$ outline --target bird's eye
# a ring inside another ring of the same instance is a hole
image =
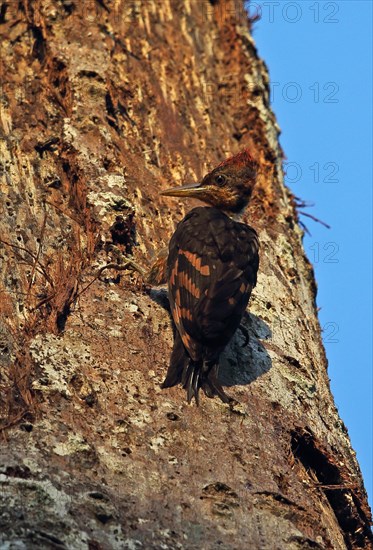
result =
[[[215,177],[215,182],[220,185],[222,185],[226,182],[226,178],[225,176],[220,174]]]

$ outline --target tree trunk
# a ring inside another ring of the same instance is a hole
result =
[[[315,303],[316,287],[312,268],[305,256],[293,198],[284,185],[277,124],[270,109],[267,71],[255,48],[243,4],[236,1],[146,0],[16,0],[2,2],[0,13],[2,51],[1,162],[0,394],[2,431],[1,457],[0,548],[138,549],[245,549],[370,548],[370,514],[361,474],[345,428],[333,403]],[[197,180],[218,162],[247,146],[261,163],[259,182],[247,216],[261,237],[260,277],[243,324],[251,335],[247,347],[239,330],[225,355],[220,378],[241,405],[230,408],[216,399],[201,398],[201,407],[186,404],[183,389],[160,390],[169,360],[173,337],[165,288],[149,289],[133,271],[99,270],[107,264],[124,262],[122,252],[148,268],[192,203],[159,197],[159,189]],[[113,223],[122,215],[122,245]]]

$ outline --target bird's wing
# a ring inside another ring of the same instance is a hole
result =
[[[258,267],[258,241],[255,231],[243,224],[237,224],[217,209],[200,207],[191,211],[178,226],[171,240],[168,262],[169,293],[172,315],[185,347],[193,360],[197,361],[201,359],[202,348],[208,346],[224,348],[238,326],[256,280],[256,274]]]
[[[167,268],[168,248],[164,248],[158,253],[157,258],[153,262],[149,270],[146,274],[146,281],[148,284],[156,286],[165,284],[167,281]]]
[[[259,243],[256,231],[244,224],[235,222],[228,218],[224,220],[224,226],[216,228],[216,222],[211,223],[216,247],[218,251],[218,259],[216,263],[216,275],[211,280],[208,288],[200,299],[196,312],[196,316],[205,340],[210,341],[213,347],[224,347],[232,337],[240,322],[249,300],[252,290],[255,285],[259,263]]]

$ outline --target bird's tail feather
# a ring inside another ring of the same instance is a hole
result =
[[[218,379],[218,370],[219,366],[217,362],[213,366],[209,366],[204,362],[193,362],[191,359],[189,363],[184,369],[181,381],[182,386],[187,392],[187,400],[189,404],[194,397],[197,405],[199,405],[199,389],[201,388],[207,397],[211,398],[218,395],[223,402],[228,403],[232,401],[232,398],[225,393]]]
[[[178,332],[176,332],[175,337],[174,345],[171,356],[170,360],[170,364],[167,373],[166,377],[162,385],[162,388],[168,388],[176,385],[182,381],[183,373],[187,367],[190,361],[189,357],[182,342],[181,338]]]
[[[178,331],[175,336],[175,340],[168,370],[166,377],[161,388],[168,388],[176,385],[180,383],[187,392],[187,400],[189,404],[194,397],[197,405],[199,405],[199,390],[201,387],[207,397],[213,398],[217,394],[223,402],[228,403],[232,400],[224,391],[218,380],[218,363],[209,364],[202,361],[193,361],[186,351]]]
[[[170,363],[166,377],[162,385],[162,388],[168,388],[176,385],[180,383],[187,392],[187,399],[189,404],[194,396],[198,405],[199,402],[198,391],[202,384],[200,376],[202,366],[201,362],[194,362],[187,353],[178,332],[176,332],[173,350],[171,356]]]
[[[181,383],[183,387],[187,392],[187,400],[189,404],[194,396],[198,406],[199,402],[199,396],[198,392],[201,385],[201,362],[197,363],[190,360],[188,366],[184,369],[182,377]]]

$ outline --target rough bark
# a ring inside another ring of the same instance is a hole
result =
[[[306,258],[292,196],[284,186],[278,128],[268,100],[268,73],[258,56],[241,2],[86,0],[15,0],[2,2],[0,16],[2,56],[0,254],[1,261],[0,344],[1,357],[0,548],[122,548],[239,549],[370,548],[370,513],[358,463],[332,398],[315,303],[316,286],[311,265]],[[204,398],[200,407],[187,405],[181,387],[162,392],[160,385],[166,371],[173,337],[165,289],[149,289],[131,271],[97,271],[107,263],[120,261],[120,246],[112,248],[110,228],[120,214],[133,230],[129,214],[134,208],[138,246],[129,237],[127,249],[145,267],[167,243],[176,223],[192,205],[159,197],[158,189],[197,179],[227,155],[249,146],[261,165],[260,179],[247,218],[259,232],[262,245],[259,281],[244,322],[251,340],[245,348],[240,330],[225,355],[221,378],[241,405],[232,410],[219,401]]]

